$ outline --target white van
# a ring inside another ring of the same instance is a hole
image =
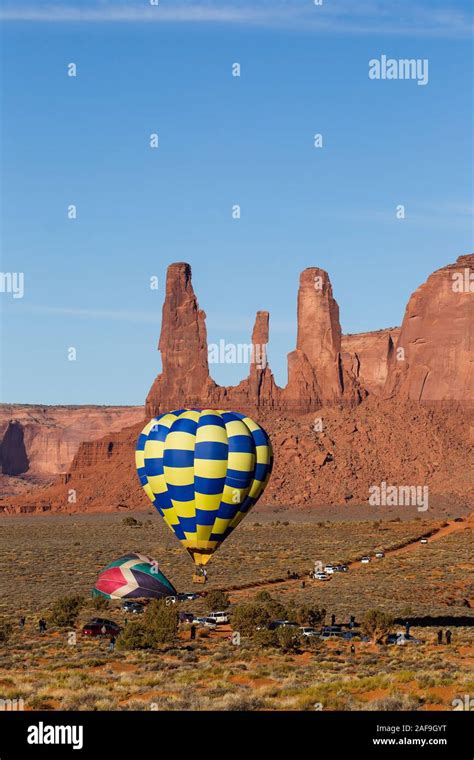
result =
[[[228,614],[224,611],[219,611],[215,612],[211,612],[207,617],[212,620],[217,624],[226,624],[230,622],[230,618]]]

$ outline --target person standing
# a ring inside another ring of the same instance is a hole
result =
[[[194,624],[192,624],[190,630],[190,638],[191,640],[195,640],[196,636],[196,628]]]
[[[446,644],[451,645],[452,633],[449,628],[446,632],[445,637],[446,635]]]
[[[439,629],[437,633],[437,644],[440,645],[442,644],[443,634],[443,633],[442,629]]]
[[[114,635],[112,634],[110,638],[109,645],[109,651],[112,652],[114,651],[115,647],[116,639]]]
[[[19,620],[19,626],[21,630],[23,630],[25,625],[26,620],[24,616],[21,616]]]

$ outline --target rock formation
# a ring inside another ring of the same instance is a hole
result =
[[[383,330],[342,336],[342,352],[343,362],[350,364],[352,373],[369,393],[379,397],[383,392],[388,372],[388,364],[398,338],[399,328],[389,328]]]
[[[248,377],[232,388],[218,386],[209,376],[205,320],[192,287],[190,266],[182,263],[169,266],[159,346],[163,368],[148,394],[146,416],[142,408],[78,408],[0,407],[0,433],[3,437],[2,460],[6,471],[17,474],[28,466],[28,473],[69,469],[54,485],[41,490],[41,498],[25,495],[0,499],[0,511],[21,512],[56,510],[77,511],[151,508],[139,487],[134,468],[134,445],[144,420],[160,411],[187,405],[237,409],[249,413],[269,431],[275,449],[275,468],[263,501],[274,506],[311,506],[367,502],[369,486],[381,482],[428,485],[432,496],[444,504],[452,499],[466,507],[474,501],[474,490],[468,466],[472,443],[466,417],[473,400],[472,347],[474,256],[461,256],[456,263],[437,271],[411,296],[401,328],[341,337],[338,311],[327,273],[313,267],[302,272],[298,297],[298,346],[288,355],[289,381],[285,389],[278,388],[265,358],[269,334],[269,312],[258,311],[252,336],[253,348]],[[70,487],[78,494],[73,505],[67,500]]]
[[[161,333],[158,346],[162,360],[162,372],[155,380],[146,399],[146,415],[151,417],[166,409],[187,406],[196,406],[206,399],[215,385],[209,376],[207,338],[204,312],[200,310],[192,286],[190,265],[185,263],[174,263],[167,268],[166,293],[162,311]]]
[[[2,404],[0,408],[1,471],[5,475],[18,475],[26,473],[31,476],[42,477],[47,480],[68,470],[80,443],[85,440],[93,440],[101,437],[108,431],[118,431],[124,427],[144,418],[144,407],[110,407],[90,406],[58,407]]]
[[[474,254],[459,257],[455,263],[437,270],[413,294],[409,300],[395,349],[391,356],[385,390],[385,397],[413,400],[419,402],[472,402],[474,397],[474,373],[473,369],[474,341]]]
[[[324,403],[358,403],[365,394],[349,366],[345,364],[341,356],[341,331],[338,306],[333,297],[331,284],[327,272],[317,268],[306,269],[301,275],[298,296],[298,327],[297,348],[288,356],[288,384],[284,389],[278,388],[266,359],[266,347],[269,337],[269,314],[264,311],[257,312],[252,338],[252,356],[248,377],[233,387],[219,387],[209,376],[205,320],[205,313],[200,309],[192,286],[190,265],[179,262],[168,267],[166,290],[159,347],[162,357],[162,371],[153,384],[146,400],[146,413],[150,417],[168,409],[186,406],[234,406],[245,411],[262,408],[288,410],[303,412],[318,408]]]
[[[18,421],[12,419],[8,425],[0,445],[0,458],[1,472],[6,475],[15,476],[27,472],[29,468],[29,460],[25,446],[23,425]]]

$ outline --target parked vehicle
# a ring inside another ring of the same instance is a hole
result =
[[[195,617],[194,613],[193,613],[181,611],[179,613],[179,622],[182,623],[193,623]]]
[[[83,626],[82,634],[86,636],[108,636],[112,635],[116,636],[120,633],[121,629],[119,625],[113,621],[107,619],[97,618],[93,618]]]
[[[288,620],[275,620],[270,623],[268,627],[270,630],[274,630],[281,627],[298,627],[297,624]]]
[[[371,559],[369,556],[365,556],[361,558],[361,563],[366,564],[370,563]]]
[[[342,625],[338,624],[336,625],[332,625],[322,626],[321,631],[321,633],[342,633]]]
[[[202,595],[196,592],[190,592],[188,593],[182,593],[178,594],[176,598],[179,602],[186,601],[193,601],[200,598],[201,596]]]
[[[128,613],[139,614],[143,613],[145,608],[142,603],[131,600],[126,600],[122,605],[122,610]]]
[[[230,618],[228,613],[224,611],[219,611],[215,612],[212,612],[208,614],[209,619],[213,620],[217,625],[222,624],[226,624],[230,622]]]
[[[397,633],[389,634],[386,639],[386,644],[406,645],[409,644],[421,644],[422,642],[418,639],[403,632],[399,632]]]
[[[195,616],[192,621],[194,624],[210,628],[214,628],[216,627],[216,623],[209,617],[203,617],[199,616],[197,617]]]
[[[176,604],[178,600],[178,597],[175,595],[170,595],[165,597],[165,601],[167,605]]]
[[[347,572],[349,568],[348,567],[346,564],[342,564],[334,566],[334,572]]]
[[[420,543],[423,544],[427,544],[428,542],[428,538],[424,537],[423,536],[420,540]]]
[[[381,550],[375,552],[375,557],[379,559],[382,558],[384,558],[385,555],[383,551]]]
[[[324,567],[324,572],[328,574],[333,574],[335,571],[335,569],[333,565],[331,564],[329,564]]]
[[[340,638],[344,638],[346,633],[341,630],[322,630],[320,637],[323,639],[335,637]]]
[[[308,627],[302,626],[300,629],[301,635],[305,637],[317,637],[321,634],[312,627]]]
[[[318,572],[314,574],[314,579],[316,580],[323,581],[327,581],[331,580],[331,577],[325,572]]]

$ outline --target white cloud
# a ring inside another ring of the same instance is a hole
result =
[[[215,23],[303,29],[308,31],[332,32],[344,34],[384,34],[413,36],[469,37],[472,30],[472,17],[461,0],[451,3],[448,11],[441,0],[406,0],[406,2],[388,3],[377,0],[341,0],[337,3],[326,2],[321,6],[316,6],[308,0],[243,0],[239,4],[216,0],[210,2],[183,0],[176,0],[172,3],[163,1],[157,6],[150,6],[143,0],[110,3],[105,0],[94,0],[51,2],[39,5],[4,0],[3,7],[0,11],[0,19],[5,21],[83,23],[115,22],[168,23]]]

